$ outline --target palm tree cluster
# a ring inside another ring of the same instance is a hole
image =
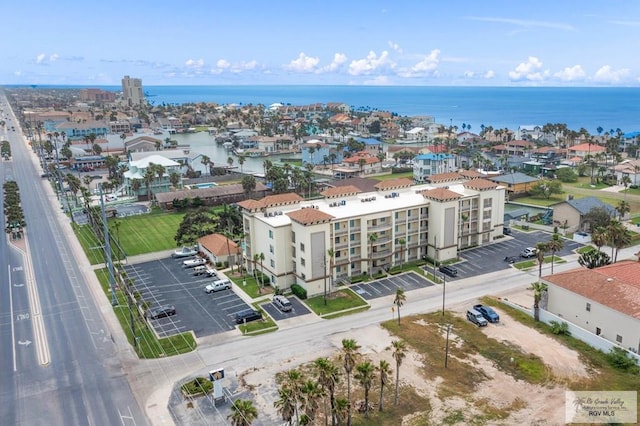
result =
[[[379,397],[378,411],[383,411],[384,391],[389,382],[392,372],[388,361],[380,360],[377,366],[359,352],[360,347],[355,339],[343,339],[340,355],[337,360],[322,357],[318,358],[309,366],[290,370],[280,375],[277,379],[279,386],[278,393],[279,399],[273,404],[284,421],[291,425],[311,425],[322,418],[327,426],[330,422],[332,426],[352,424],[352,378],[360,385],[363,393],[363,402],[357,407],[365,419],[369,417],[371,405],[371,393],[375,387],[379,388]],[[398,403],[398,386],[400,367],[407,353],[407,347],[405,341],[395,340],[389,348],[396,363],[396,380],[395,403]],[[346,378],[346,397],[338,395],[339,385]]]
[[[616,219],[612,219],[605,225],[596,227],[592,232],[591,237],[592,243],[596,246],[596,250],[592,252],[586,252],[580,256],[579,261],[581,265],[591,269],[596,267],[603,266],[612,262],[616,262],[619,250],[631,244],[632,240],[632,233],[625,227],[623,223]],[[601,250],[604,245],[611,246],[611,254],[610,256]]]

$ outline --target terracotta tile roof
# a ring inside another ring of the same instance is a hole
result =
[[[327,189],[321,193],[324,197],[329,198],[351,195],[361,192],[359,188],[353,185],[349,185],[345,186],[340,186]]]
[[[463,170],[459,172],[458,173],[462,176],[471,179],[472,179],[485,176],[483,174],[475,170]]]
[[[205,236],[198,239],[198,243],[204,248],[218,257],[222,256],[235,255],[238,251],[238,245],[229,238],[227,247],[227,238],[220,234],[211,234]]]
[[[460,180],[462,177],[459,173],[455,172],[449,172],[447,173],[443,173],[431,175],[426,179],[431,183],[444,182]]]
[[[402,188],[406,188],[410,187],[413,183],[412,179],[404,178],[398,178],[382,181],[375,185],[375,188],[379,190],[392,189]]]
[[[425,198],[437,201],[448,201],[457,199],[461,198],[461,195],[448,189],[442,188],[434,188],[436,189],[427,190],[420,192]]]
[[[298,210],[286,213],[287,217],[288,216],[294,221],[304,225],[327,222],[335,217],[331,215],[314,208],[304,208]]]
[[[364,164],[373,164],[380,163],[380,160],[376,157],[367,157],[363,156],[359,155],[361,156],[355,156],[343,159],[343,163],[352,164],[359,164],[361,159],[364,160]]]
[[[582,144],[576,145],[568,149],[570,153],[574,152],[583,151],[590,151],[593,153],[605,151],[605,148],[599,145],[595,144],[584,143]]]
[[[497,183],[486,179],[482,179],[478,178],[479,179],[473,179],[469,181],[463,183],[463,187],[471,189],[481,191],[489,189],[494,189],[498,187]]]
[[[640,262],[634,261],[622,261],[606,266],[593,269],[576,269],[544,277],[544,280],[588,299],[640,320]]]
[[[284,193],[280,194],[272,195],[265,197],[258,201],[252,200],[247,200],[237,203],[241,207],[250,210],[255,210],[270,207],[290,204],[294,204],[298,203],[304,199],[297,194],[293,193]]]

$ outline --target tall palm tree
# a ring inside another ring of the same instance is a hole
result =
[[[288,391],[288,395],[286,395],[289,400],[288,402],[292,405],[294,413],[296,420],[295,424],[299,424],[299,411],[298,406],[301,399],[301,388],[304,378],[301,372],[297,369],[293,369],[287,371],[285,375],[285,381],[280,388]],[[281,403],[284,404],[284,401]],[[281,397],[282,400],[282,394]]]
[[[380,382],[380,394],[379,407],[379,411],[383,411],[383,395],[385,386],[388,382],[391,371],[389,363],[385,360],[381,359],[378,366],[376,368],[379,374]]]
[[[399,373],[403,360],[407,355],[407,349],[406,342],[402,340],[394,340],[389,348],[392,352],[392,356],[396,362],[396,372],[395,395],[395,405],[397,405],[399,400]]]
[[[232,413],[226,417],[231,419],[231,426],[250,426],[253,422],[258,416],[257,410],[253,404],[253,401],[247,400],[238,399],[233,402],[231,407]]]
[[[330,276],[329,294],[331,294],[333,286],[334,273],[333,268],[334,270],[334,264],[335,252],[332,248],[327,250],[327,255],[329,259],[329,278]]]
[[[626,228],[620,221],[616,220],[612,220],[607,228],[607,232],[612,249],[612,253],[611,258],[615,264],[617,261],[617,257],[619,249],[623,248],[631,243],[632,237],[630,233]]]
[[[534,319],[539,322],[539,303],[541,300],[543,293],[547,290],[548,286],[546,284],[539,282],[533,282],[529,288],[529,289],[534,291]]]
[[[330,402],[332,422],[333,426],[336,422],[334,411],[335,405],[335,389],[336,385],[339,381],[339,375],[338,368],[332,361],[327,358],[319,358],[314,361],[314,365],[318,376],[318,383],[325,389],[328,394]],[[328,416],[326,402],[326,399],[325,402],[325,420]]]
[[[355,366],[356,359],[359,355],[358,351],[360,348],[355,339],[342,339],[342,352],[341,356],[343,361],[343,365],[347,376],[347,399],[348,403],[347,414],[347,426],[351,426],[351,397],[350,393],[351,389],[351,374]]]
[[[608,235],[606,229],[602,227],[596,227],[592,232],[591,236],[591,240],[593,244],[597,247],[598,251],[601,251],[601,247],[605,245],[607,243],[608,239]]]
[[[283,421],[286,421],[288,425],[291,425],[293,419],[296,412],[296,402],[293,396],[293,390],[286,386],[278,389],[278,394],[279,398],[274,403],[274,407],[281,416]]]
[[[364,417],[368,419],[369,408],[369,392],[372,385],[373,384],[375,368],[373,364],[368,360],[359,363],[356,367],[356,373],[354,376],[355,379],[359,381],[364,390],[364,401],[365,405],[364,410]]]
[[[375,233],[370,234],[369,237],[370,253],[370,257],[369,255],[370,261],[369,273],[372,277],[373,273],[373,246],[377,240],[377,233],[373,232]]]
[[[403,305],[406,300],[406,296],[403,289],[399,287],[398,286],[393,302],[397,310],[398,316],[398,325],[400,325],[400,307],[403,306]]]
[[[260,262],[261,272],[262,276],[261,277],[261,289],[264,289],[264,272],[263,263],[265,259],[265,256],[263,252],[260,252],[258,257]]]
[[[406,240],[402,238],[399,238],[397,244],[398,242],[400,254],[400,270],[402,270],[404,257],[404,251],[406,243]]]
[[[335,405],[333,414],[334,414],[338,425],[343,425],[347,421],[347,417],[350,406],[349,401],[345,398],[337,397],[335,401]]]
[[[555,233],[554,233],[551,240],[547,243],[547,248],[551,253],[552,254],[551,261],[551,274],[553,274],[554,259],[555,253],[555,252],[559,251],[563,248],[564,244],[559,234]]]
[[[245,157],[243,156],[239,156],[238,159],[238,164],[239,164],[241,169],[241,173],[243,173],[243,165],[245,162]]]
[[[304,414],[308,419],[306,424],[314,424],[315,416],[318,406],[318,402],[324,395],[324,391],[318,382],[310,379],[307,379],[302,385],[300,389],[301,395],[301,408],[304,410]]]
[[[539,277],[541,277],[542,270],[542,266],[544,262],[546,252],[548,251],[548,247],[546,243],[542,242],[538,242],[535,246],[536,250],[536,258],[538,262],[539,270]]]

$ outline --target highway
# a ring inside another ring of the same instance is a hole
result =
[[[3,182],[12,179],[18,182],[27,225],[25,238],[13,241],[7,233],[0,243],[0,417],[2,425],[147,425],[148,421],[136,402],[122,365],[120,354],[94,300],[68,241],[69,227],[59,221],[59,204],[47,186],[49,182],[40,178],[42,172],[36,164],[4,96],[0,96],[1,119],[8,123],[0,131],[0,139],[11,141],[12,159],[0,161],[0,176]],[[15,132],[9,129],[15,125]]]

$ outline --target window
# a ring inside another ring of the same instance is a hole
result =
[[[339,250],[335,252],[335,258],[337,258],[341,257],[341,251]]]
[[[601,335],[601,329],[598,327],[596,327],[596,335],[599,336]]]
[[[269,230],[268,235],[269,233],[269,238],[272,239],[273,239],[273,230]]]
[[[305,248],[304,243],[300,243],[300,251],[303,252],[305,251]]]
[[[591,309],[591,305],[590,303],[586,303],[586,311],[590,311]]]
[[[296,237],[295,232],[291,232],[291,240],[294,244],[296,241]]]
[[[273,268],[275,268],[275,262],[272,258],[270,261],[270,266]]]
[[[351,241],[355,241],[356,234],[352,233],[350,235],[350,239]]]
[[[275,253],[274,252],[274,250],[273,245],[270,245],[269,248],[271,254]]]
[[[623,340],[622,336],[618,335],[616,335],[616,342],[618,343],[622,343]]]
[[[354,226],[355,228],[355,219],[354,221],[353,219],[349,221],[349,226],[353,228]]]
[[[340,224],[336,222],[334,225],[334,230],[338,231],[340,228]]]
[[[301,265],[304,266],[305,266],[305,260],[306,259],[302,258],[300,260]]]

